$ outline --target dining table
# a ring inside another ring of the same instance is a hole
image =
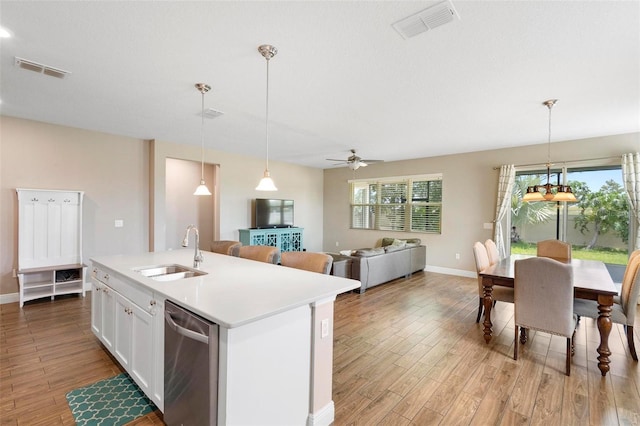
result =
[[[566,263],[570,263],[573,273],[574,298],[597,301],[598,310],[597,326],[600,334],[600,343],[597,349],[598,355],[598,367],[603,377],[610,371],[610,351],[608,341],[612,326],[611,315],[614,298],[618,293],[617,289],[604,263],[600,261],[576,259],[567,260],[555,259]],[[483,325],[484,329],[484,338],[487,344],[491,341],[492,333],[491,311],[494,302],[492,296],[493,286],[504,286],[513,288],[515,279],[515,261],[535,256],[515,254],[502,259],[479,273],[483,288],[483,302],[485,314]]]

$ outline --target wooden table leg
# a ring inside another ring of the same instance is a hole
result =
[[[597,367],[600,369],[602,376],[606,376],[610,369],[609,365],[610,361],[609,357],[611,354],[608,343],[608,340],[612,326],[611,313],[613,302],[613,296],[600,296],[598,299],[598,304],[599,316],[597,320],[597,324],[601,339],[600,344],[597,350],[599,354],[597,358],[599,362]]]
[[[483,278],[483,289],[484,295],[483,299],[484,309],[484,320],[483,324],[484,328],[484,338],[486,343],[489,343],[492,337],[491,309],[493,304],[492,291],[493,287],[491,281],[487,278]]]

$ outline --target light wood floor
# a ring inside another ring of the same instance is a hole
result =
[[[334,392],[336,415],[335,425],[429,425],[433,424],[526,425],[640,425],[640,366],[631,360],[622,327],[614,325],[610,340],[612,355],[611,372],[603,379],[596,365],[599,336],[594,320],[582,319],[576,337],[576,354],[573,360],[571,378],[564,375],[565,339],[532,332],[517,361],[513,361],[513,305],[498,303],[494,311],[494,337],[489,346],[483,342],[481,325],[475,323],[477,304],[477,280],[431,273],[418,274],[370,289],[364,294],[350,293],[338,296],[335,307]],[[120,373],[121,369],[90,332],[90,295],[83,299],[75,296],[30,302],[22,310],[15,304],[0,305],[0,425],[37,425],[74,424],[65,396],[68,391]],[[129,424],[144,425],[162,424],[161,414],[154,413]],[[636,347],[640,346],[640,324],[636,321]]]

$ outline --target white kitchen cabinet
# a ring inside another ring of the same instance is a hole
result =
[[[17,188],[18,206],[18,268],[17,273],[20,291],[20,307],[27,301],[45,297],[53,298],[57,295],[76,293],[84,295],[85,266],[82,262],[82,209],[83,191],[71,191],[28,189]]]
[[[131,347],[130,370],[133,377],[146,394],[152,392],[154,365],[153,342],[154,338],[153,325],[154,327],[153,317],[150,313],[134,304],[130,304],[130,335]]]
[[[114,352],[115,332],[115,308],[116,294],[112,289],[105,285],[102,288],[102,298],[101,302],[102,318],[102,334],[99,336],[104,345],[113,353]]]
[[[116,293],[115,298],[115,308],[114,312],[115,324],[114,354],[120,365],[129,371],[131,352],[131,305],[130,301],[120,294]]]
[[[164,326],[162,310],[158,311],[158,306],[162,307],[162,303],[156,301],[152,292],[108,274],[95,267],[92,272],[92,285],[98,300],[92,300],[92,331],[140,387],[162,411],[163,405],[163,353],[158,354],[153,348],[163,344]]]
[[[92,280],[91,305],[91,327],[93,334],[99,338],[102,334],[102,284],[96,281]]]

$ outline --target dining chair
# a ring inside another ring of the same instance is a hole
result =
[[[239,256],[239,250],[242,245],[241,241],[223,240],[212,241],[210,248],[212,252],[222,254],[234,256]]]
[[[619,296],[614,296],[614,304],[611,311],[611,321],[624,326],[627,338],[630,353],[634,361],[638,361],[637,355],[634,342],[634,334],[633,330],[637,308],[637,302],[640,291],[640,250],[636,250],[631,254],[623,277],[622,286]],[[597,302],[589,300],[579,299],[575,299],[573,307],[574,311],[578,316],[582,316],[597,319],[599,315]]]
[[[277,264],[280,260],[280,251],[277,247],[269,246],[255,246],[251,245],[249,246],[241,246],[239,249],[239,257],[252,260],[259,261],[267,263]]]
[[[515,261],[514,290],[515,294],[514,307],[515,334],[514,353],[514,360],[518,359],[519,328],[532,329],[537,331],[566,337],[567,341],[566,350],[566,375],[570,377],[573,342],[577,319],[573,311],[574,296],[573,281],[573,271],[571,265],[567,264],[545,257],[534,257]]]
[[[483,304],[484,297],[484,291],[482,283],[482,278],[479,273],[491,266],[485,245],[480,242],[475,242],[473,246],[473,250],[476,266],[476,270],[478,274],[478,286],[479,299],[478,312],[476,320],[478,324],[483,313],[484,303]],[[493,286],[492,293],[494,307],[496,301],[500,301],[504,302],[513,303],[514,299],[514,292],[512,288],[500,286]]]
[[[537,242],[537,257],[546,257],[561,261],[571,260],[572,255],[571,246],[570,244],[559,240],[551,239]]]
[[[487,239],[484,244],[487,251],[487,253],[490,265],[493,265],[499,262],[500,258],[500,256],[497,247],[495,243],[492,239]]]
[[[281,266],[290,267],[325,274],[329,274],[333,263],[333,257],[327,254],[322,253],[292,251],[290,252],[283,252],[281,255]]]

